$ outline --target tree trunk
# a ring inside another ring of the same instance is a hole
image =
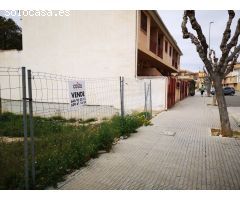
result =
[[[212,82],[210,77],[209,76],[208,74],[207,78],[206,76],[204,81],[207,93],[207,96],[210,97],[211,87],[211,82]]]
[[[211,85],[210,83],[207,83],[207,87],[206,88],[207,92],[207,96],[210,97]]]
[[[212,104],[213,106],[217,106],[216,97],[216,95],[213,95]]]
[[[220,117],[221,127],[222,136],[227,137],[232,136],[232,131],[230,126],[230,122],[228,114],[226,102],[222,87],[222,79],[218,77],[215,77],[214,85],[215,89],[216,97],[218,105],[219,113]]]

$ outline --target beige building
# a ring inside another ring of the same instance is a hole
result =
[[[177,77],[177,82],[176,93],[176,97],[175,95],[176,101],[177,101],[181,100],[188,96],[189,96],[189,91],[190,81],[194,80],[195,82],[197,79],[196,73],[192,72],[188,70],[182,70],[184,69],[180,70],[179,71]]]
[[[200,71],[195,75],[196,79],[196,86],[197,88],[201,88],[202,86],[203,84],[204,86],[204,82],[207,75],[204,71]]]
[[[228,74],[224,80],[223,83],[224,86],[234,87],[236,91],[237,90],[240,91],[240,63],[239,63],[235,65],[233,71]]]
[[[178,77],[179,80],[183,80],[188,81],[195,80],[196,78],[196,73],[192,72],[188,70],[179,70]]]
[[[138,11],[138,71],[138,75],[141,76],[151,75],[153,76],[160,75],[169,76],[173,73],[177,73],[179,69],[180,63],[180,57],[182,53],[178,46],[176,42],[167,29],[160,17],[156,11]]]

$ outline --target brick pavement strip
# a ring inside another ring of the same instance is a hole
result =
[[[111,152],[100,156],[99,158],[91,160],[85,167],[68,176],[65,182],[59,183],[59,189],[240,189],[240,140],[232,138],[226,138],[210,136],[210,128],[215,127],[219,127],[219,119],[217,107],[207,106],[208,97],[193,96],[186,99],[178,103],[171,109],[160,114],[152,120],[154,125],[146,127],[141,127],[138,132],[126,140],[122,140],[115,146]],[[162,131],[167,131],[176,132],[176,135],[172,136],[164,135]],[[233,129],[239,129],[232,120]]]

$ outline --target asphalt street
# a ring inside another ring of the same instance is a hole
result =
[[[235,95],[233,96],[225,96],[226,98],[227,106],[230,107],[240,107],[240,92],[236,91]]]

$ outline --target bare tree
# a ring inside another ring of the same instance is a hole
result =
[[[182,28],[183,38],[185,39],[190,38],[192,43],[196,46],[196,49],[207,70],[208,74],[209,74],[214,86],[217,100],[220,117],[222,136],[232,136],[232,132],[231,128],[227,109],[225,97],[223,93],[222,85],[222,81],[226,76],[226,75],[232,71],[235,64],[239,55],[240,49],[240,44],[238,44],[238,39],[240,32],[240,18],[238,21],[234,34],[231,39],[231,28],[232,21],[235,16],[235,12],[232,10],[228,10],[228,19],[225,30],[224,29],[222,40],[220,45],[221,53],[221,58],[219,59],[216,57],[215,52],[211,50],[208,53],[208,45],[205,37],[199,24],[196,19],[194,10],[185,10],[183,17]],[[197,36],[190,32],[188,30],[186,25],[189,19],[192,29],[196,31]]]

